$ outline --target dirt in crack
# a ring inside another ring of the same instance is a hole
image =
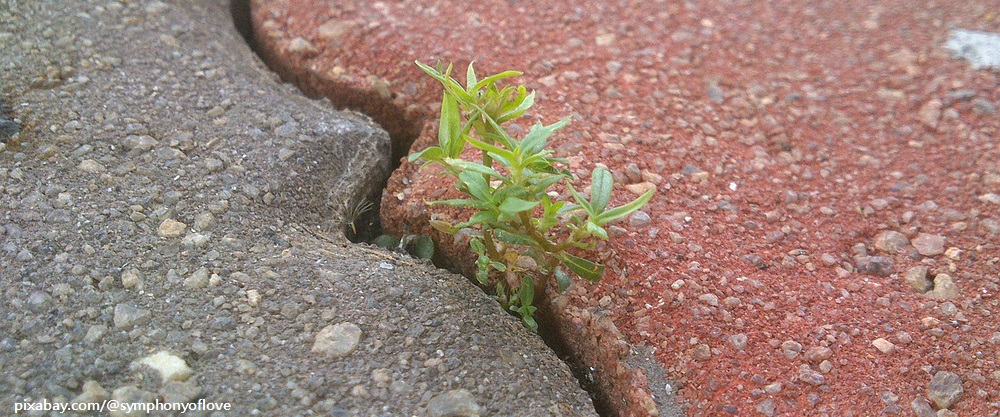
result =
[[[314,98],[327,98],[337,108],[358,111],[370,117],[388,133],[392,142],[391,158],[393,171],[398,168],[402,159],[408,155],[411,146],[419,135],[427,116],[410,116],[392,102],[392,97],[344,84],[329,85],[318,87],[294,76],[285,76],[283,80],[297,86],[305,95]],[[364,242],[404,250],[415,257],[431,259],[438,267],[461,273],[460,268],[434,251],[434,242],[425,236],[408,235],[399,239],[382,234],[379,212],[381,208],[379,195],[360,195],[338,208],[345,216],[343,233],[354,243]],[[580,361],[559,335],[549,305],[538,310],[539,334],[544,341],[570,368],[582,388],[588,392],[599,416],[613,416],[606,394],[599,391],[590,367]],[[266,54],[262,52],[254,40],[249,0],[231,0],[230,9],[236,28],[250,47],[269,67],[273,68]],[[478,285],[474,277],[466,273],[471,282]],[[381,185],[380,191],[385,189],[387,178]]]

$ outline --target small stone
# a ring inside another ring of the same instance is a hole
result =
[[[113,321],[116,328],[125,330],[129,330],[138,325],[143,325],[150,322],[152,317],[150,311],[137,307],[133,302],[117,304],[114,309]]]
[[[246,292],[248,305],[251,307],[257,307],[261,300],[261,294],[256,290],[251,289]]]
[[[781,382],[774,382],[774,383],[766,385],[764,388],[765,392],[772,395],[780,393],[783,387]]]
[[[345,322],[334,325],[326,326],[316,335],[314,344],[311,350],[314,353],[318,353],[335,358],[342,358],[348,356],[356,350],[360,342],[362,335],[362,331],[355,323]]]
[[[937,417],[937,413],[933,409],[926,398],[918,397],[911,402],[911,407],[916,415],[918,417]]]
[[[905,275],[905,279],[912,289],[920,293],[925,293],[933,288],[933,285],[928,275],[928,267],[924,266],[917,266],[909,269]]]
[[[132,268],[122,273],[121,280],[122,284],[124,288],[129,289],[135,288],[142,289],[143,283],[141,278],[137,269]]]
[[[920,233],[912,242],[912,244],[919,254],[925,256],[934,256],[942,254],[944,251],[945,241],[945,237],[926,233]]]
[[[127,149],[136,152],[145,152],[155,147],[158,143],[155,139],[147,135],[129,135],[124,139],[123,146]]]
[[[29,310],[34,313],[42,313],[47,311],[53,306],[53,299],[47,292],[39,290],[34,290],[29,296],[27,300],[27,306]]]
[[[199,289],[208,287],[209,283],[209,272],[207,268],[203,267],[197,270],[184,280],[184,286],[190,289]]]
[[[958,297],[959,291],[956,284],[953,281],[950,275],[944,274],[937,274],[934,279],[934,289],[924,294],[928,297],[935,299],[954,299]]]
[[[940,100],[932,99],[925,103],[918,111],[918,119],[925,125],[933,129],[937,128],[941,116],[943,104]]]
[[[428,415],[438,417],[476,417],[480,416],[483,410],[469,391],[464,389],[457,389],[432,397],[427,405],[427,409]]]
[[[183,381],[173,380],[164,382],[158,393],[165,403],[187,403],[195,401],[202,392],[201,388],[198,386],[196,378],[191,378]]]
[[[110,398],[118,404],[136,404],[140,403],[144,404],[153,403],[155,399],[154,395],[135,386],[127,385],[118,388],[113,391]],[[127,407],[117,407],[109,410],[109,415],[113,417],[131,417],[135,416],[132,409]]]
[[[878,250],[887,253],[894,254],[898,252],[909,245],[909,241],[905,235],[896,231],[883,231],[876,236],[874,242],[874,247]]]
[[[281,148],[278,152],[278,159],[281,161],[286,161],[290,158],[295,154],[295,151],[285,148]]]
[[[201,231],[206,231],[214,228],[215,224],[215,219],[214,214],[207,212],[197,215],[194,220],[193,229]]]
[[[696,359],[702,360],[706,360],[710,358],[712,354],[710,346],[706,344],[700,344],[696,346],[694,355]]]
[[[895,351],[896,347],[893,343],[883,338],[878,338],[873,340],[871,344],[884,354],[889,354]]]
[[[83,339],[84,343],[88,344],[92,344],[96,342],[101,338],[108,332],[109,328],[104,325],[91,325],[88,329]]]
[[[181,242],[181,246],[185,249],[189,250],[198,248],[202,248],[206,246],[210,238],[209,234],[194,233],[190,233],[183,238]]]
[[[772,399],[769,398],[762,401],[756,406],[756,410],[760,413],[768,417],[772,417],[776,415],[776,405]]]
[[[142,359],[138,364],[147,366],[156,371],[161,376],[161,383],[165,383],[169,381],[184,381],[190,378],[194,373],[183,359],[166,351],[160,351],[160,352],[150,355]]]
[[[644,211],[640,210],[635,212],[629,216],[629,223],[631,227],[636,228],[644,228],[648,226],[651,222],[651,217]]]
[[[301,37],[296,37],[289,42],[288,51],[294,53],[314,53],[318,51],[312,43],[305,39]]]
[[[790,359],[797,357],[803,348],[801,344],[797,342],[792,340],[787,340],[789,341],[782,342],[780,346],[785,356]]]
[[[339,40],[349,33],[354,25],[350,22],[332,19],[317,28],[317,34],[321,37],[329,41],[335,41]]]
[[[799,370],[798,377],[800,380],[811,385],[817,386],[822,385],[825,381],[825,377],[820,373],[812,369],[807,365],[802,365]]]
[[[105,166],[93,160],[88,159],[81,161],[77,168],[82,171],[88,173],[95,174],[103,172],[107,169]]]
[[[928,398],[936,404],[939,409],[945,409],[949,408],[963,396],[964,390],[960,377],[953,373],[945,371],[939,371],[931,379],[928,390]]]
[[[641,182],[639,183],[626,185],[625,187],[628,191],[637,196],[640,196],[651,190],[656,190],[657,188],[655,184],[651,182]]]
[[[1000,195],[993,193],[988,193],[982,195],[978,197],[978,200],[984,203],[1000,204]]]
[[[80,394],[70,401],[75,404],[92,403],[99,403],[109,399],[111,394],[97,382],[93,380],[89,380],[84,383]]]
[[[859,255],[854,258],[855,262],[855,266],[858,271],[876,274],[882,276],[892,276],[894,265],[892,258],[881,256],[869,256]]]
[[[172,238],[181,236],[184,232],[187,226],[187,225],[181,222],[171,219],[165,219],[158,228],[158,236],[166,238]]]
[[[833,363],[828,360],[823,360],[819,365],[819,371],[825,374],[830,372],[834,368]]]
[[[748,339],[747,334],[739,333],[741,334],[731,335],[730,340],[731,344],[738,350],[743,351],[746,347]]]
[[[830,358],[832,355],[832,350],[827,347],[817,346],[819,347],[812,347],[807,350],[804,356],[806,361],[810,362],[817,363]]]
[[[698,297],[699,300],[709,305],[714,307],[719,305],[719,301],[717,296],[713,294],[707,293],[708,294],[703,294]]]

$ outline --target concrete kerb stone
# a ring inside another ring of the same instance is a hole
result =
[[[334,204],[375,195],[388,166],[389,136],[363,115],[335,111],[278,82],[255,57],[233,27],[227,1],[146,1],[102,3],[48,0],[6,3],[0,12],[2,95],[21,127],[18,142],[0,153],[0,281],[6,302],[0,308],[1,410],[28,403],[140,398],[163,398],[231,404],[229,413],[194,412],[190,415],[272,414],[293,415],[422,415],[437,409],[458,409],[486,415],[595,415],[592,405],[565,365],[535,337],[462,278],[405,256],[347,244]],[[154,352],[165,352],[193,373],[182,390],[129,366]],[[341,358],[310,352],[323,328],[348,328],[352,349]],[[167,220],[185,225],[179,236],[160,236],[157,228]],[[141,320],[123,321],[125,307]]]

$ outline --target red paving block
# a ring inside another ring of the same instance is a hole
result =
[[[526,73],[519,81],[537,90],[536,106],[520,128],[573,115],[573,122],[550,142],[585,187],[595,163],[607,164],[621,184],[651,182],[659,191],[645,210],[653,221],[641,228],[622,221],[611,240],[595,253],[610,269],[601,284],[579,283],[562,296],[551,294],[558,326],[577,355],[590,366],[618,416],[654,414],[646,376],[625,361],[631,345],[651,346],[670,379],[681,381],[689,415],[871,415],[900,409],[909,414],[913,400],[926,397],[931,374],[945,370],[960,375],[966,394],[950,408],[960,415],[996,415],[1000,383],[996,310],[1000,312],[1000,175],[998,70],[974,70],[943,48],[951,26],[1000,33],[999,2],[796,1],[718,1],[525,2],[260,0],[253,5],[255,36],[273,68],[308,92],[367,111],[398,137],[418,136],[415,149],[431,144],[440,93],[436,82],[421,73],[412,61],[456,63],[458,72],[473,60],[480,75],[513,68]],[[403,162],[383,196],[383,222],[386,229],[434,235],[451,259],[469,259],[467,246],[430,230],[425,202],[454,195],[453,187],[434,171]],[[905,277],[917,266],[926,267],[929,281],[947,274],[958,294],[916,293]],[[915,241],[921,233],[944,238],[944,253],[931,255]],[[875,243],[890,230],[907,238],[898,250],[884,251]],[[635,197],[620,184],[613,200],[620,204]],[[437,216],[459,220],[460,213],[435,210]],[[890,350],[871,345],[879,337],[894,345]]]

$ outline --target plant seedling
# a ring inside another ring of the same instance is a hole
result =
[[[482,285],[495,287],[495,297],[505,308],[518,314],[527,327],[537,331],[537,323],[534,318],[536,295],[543,296],[550,277],[555,277],[558,291],[563,292],[572,282],[567,270],[591,283],[602,279],[605,266],[570,253],[594,249],[597,241],[609,239],[605,226],[632,213],[647,204],[655,192],[650,190],[629,203],[616,207],[608,207],[614,184],[611,172],[600,166],[592,171],[590,197],[586,197],[571,186],[571,172],[557,167],[567,162],[546,148],[549,138],[571,120],[566,118],[550,125],[536,124],[520,139],[512,138],[503,125],[520,117],[533,105],[535,95],[523,86],[502,86],[500,82],[522,74],[516,71],[505,71],[479,80],[471,63],[468,67],[464,86],[451,76],[453,66],[433,68],[418,62],[421,69],[442,84],[443,90],[437,145],[409,155],[409,161],[442,165],[446,174],[457,179],[456,186],[465,198],[429,202],[428,204],[471,208],[474,212],[468,220],[457,224],[432,219],[431,225],[441,231],[453,234],[466,227],[473,230],[470,246],[478,256],[476,278]],[[573,202],[557,201],[547,192],[558,183],[564,183],[573,198]],[[478,160],[465,159],[466,147],[475,148],[482,157]]]

